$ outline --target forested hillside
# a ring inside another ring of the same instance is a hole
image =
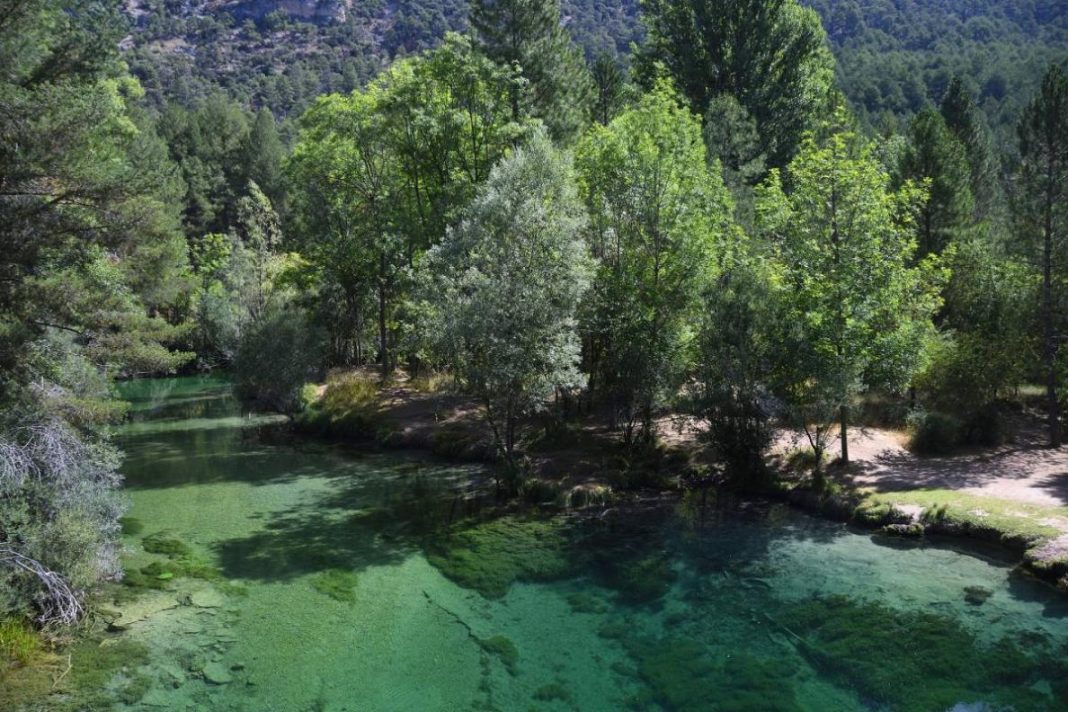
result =
[[[350,90],[361,85],[395,57],[435,46],[446,31],[466,28],[467,3],[462,0],[381,0],[374,2],[295,0],[131,0],[129,7],[135,26],[126,44],[132,68],[152,97],[175,99],[187,105],[219,86],[241,102],[270,108],[280,117],[301,109],[318,93]],[[1054,0],[895,0],[808,0],[804,3],[819,11],[837,60],[841,86],[862,120],[879,127],[888,117],[903,118],[940,99],[954,74],[964,75],[992,127],[1004,138],[1011,133],[1010,125],[1035,86],[1042,69],[1068,46],[1068,4]],[[563,0],[561,17],[572,37],[591,56],[604,50],[624,57],[644,35],[637,0]]]

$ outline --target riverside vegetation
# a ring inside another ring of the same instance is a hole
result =
[[[270,105],[280,79],[238,89],[142,86],[149,59],[127,41],[124,11],[96,0],[9,0],[0,17],[0,545],[0,673],[5,704],[237,706],[240,677],[295,706],[325,706],[349,693],[342,673],[387,682],[390,660],[429,665],[417,652],[392,653],[378,627],[365,665],[328,656],[352,642],[342,625],[312,659],[326,672],[299,680],[249,652],[276,646],[282,619],[268,612],[272,595],[300,633],[321,629],[296,600],[314,600],[340,622],[357,612],[397,621],[374,600],[415,582],[402,624],[435,630],[427,655],[465,645],[437,687],[440,705],[588,707],[597,699],[641,709],[752,709],[769,699],[791,708],[947,709],[961,703],[1052,710],[1064,701],[1063,639],[1038,620],[1033,604],[1052,592],[992,569],[952,590],[964,607],[928,614],[886,592],[835,579],[805,542],[882,552],[889,563],[939,559],[941,548],[914,535],[973,534],[1019,549],[1031,572],[1068,589],[1068,486],[1053,472],[1035,501],[1002,497],[975,484],[984,459],[1002,457],[1011,443],[1036,458],[1057,457],[1062,446],[1068,183],[1068,84],[1063,11],[1036,9],[1044,68],[1029,66],[1028,99],[1013,99],[995,76],[926,75],[916,97],[874,96],[867,38],[891,20],[862,2],[819,13],[792,0],[647,2],[627,56],[590,52],[589,23],[574,38],[553,0],[472,0],[465,32],[432,32],[392,61],[348,66],[345,93],[287,97],[299,118]],[[906,488],[881,487],[879,457],[857,456],[858,431],[874,426],[906,432],[913,455],[895,468],[975,454],[958,480],[920,472]],[[541,603],[563,621],[581,621],[569,643],[589,654],[572,677],[547,663],[544,640],[502,614],[510,604],[539,619]],[[881,530],[873,541],[798,518],[757,498],[771,496]],[[991,11],[989,21],[952,30],[978,45],[1026,17]],[[998,608],[1016,620],[985,636],[967,621],[968,610]],[[774,546],[827,579],[816,591],[783,571]],[[252,15],[240,32],[296,32],[280,14]],[[706,547],[719,543],[769,576],[720,561]],[[917,671],[907,638],[919,639],[935,664]],[[721,639],[697,617],[726,606]],[[152,31],[166,37],[167,4],[150,7]],[[397,451],[428,450],[453,462],[435,467]],[[482,625],[462,591],[474,591],[493,625]],[[898,681],[922,674],[930,684],[907,697]],[[373,455],[339,449],[368,442],[390,451]],[[391,704],[378,688],[364,692],[371,707]],[[196,645],[167,643],[181,629]],[[224,380],[188,375],[221,369]]]

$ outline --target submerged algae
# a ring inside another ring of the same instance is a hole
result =
[[[829,596],[787,607],[781,622],[797,636],[799,652],[823,674],[843,684],[855,687],[866,697],[903,712],[950,709],[958,704],[973,702],[979,693],[984,701],[1009,706],[1018,711],[1048,709],[1053,700],[1034,687],[1043,681],[1056,680],[1068,676],[1068,665],[1052,663],[1054,656],[1048,656],[1046,665],[1039,664],[1038,650],[1025,651],[1017,642],[1004,637],[986,646],[954,619],[922,611],[900,611],[872,603],[857,602],[842,596]]]
[[[315,575],[312,579],[312,587],[318,592],[338,601],[351,603],[355,601],[354,589],[358,582],[358,576],[350,571],[336,568],[327,570]]]
[[[569,554],[569,542],[567,536],[567,525],[557,520],[525,519],[513,516],[507,516],[452,533],[440,540],[431,543],[427,548],[427,559],[446,576],[462,586],[476,590],[487,598],[502,598],[515,581],[541,582],[564,578],[574,571],[574,564]]]

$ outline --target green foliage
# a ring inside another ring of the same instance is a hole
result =
[[[511,101],[514,119],[518,120],[522,114],[527,113],[544,121],[554,139],[567,141],[578,135],[586,124],[591,101],[592,83],[581,54],[562,25],[559,0],[472,0],[470,22],[481,51],[501,67],[519,66],[525,83],[513,85]]]
[[[918,411],[909,415],[908,423],[910,432],[909,447],[914,452],[924,455],[944,454],[951,451],[960,444],[963,425],[961,421],[953,416],[938,412]]]
[[[825,108],[834,73],[834,60],[826,46],[826,37],[817,14],[792,0],[734,0],[715,2],[708,0],[652,0],[643,4],[643,17],[649,33],[641,57],[645,76],[655,76],[657,62],[663,65],[696,112],[703,116],[720,95],[732,95],[752,118],[758,130],[759,149],[754,155],[764,154],[771,166],[784,167],[794,154],[805,131],[814,127],[814,121]]]
[[[436,351],[449,358],[461,385],[481,400],[497,446],[509,467],[515,465],[516,428],[519,417],[544,409],[555,391],[581,387],[585,381],[578,368],[580,352],[576,318],[579,301],[588,287],[590,271],[588,249],[581,234],[586,222],[569,161],[557,152],[541,133],[496,166],[462,221],[427,257],[428,292],[426,298],[433,308],[429,333],[437,342]]]
[[[705,436],[724,465],[729,478],[739,486],[760,487],[767,472],[764,456],[772,441],[772,419],[776,414],[776,404],[770,391],[780,313],[775,277],[770,268],[754,256],[741,251],[734,264],[725,271],[714,288],[707,291],[702,317],[693,400],[694,409],[708,424]]]
[[[391,372],[396,358],[396,342],[409,324],[398,308],[409,294],[411,269],[426,249],[443,239],[446,227],[456,220],[496,161],[525,133],[524,116],[512,116],[510,97],[518,79],[512,68],[501,68],[473,50],[468,39],[450,34],[440,48],[395,64],[363,91],[320,98],[302,117],[300,135],[286,169],[290,183],[302,188],[292,199],[294,244],[310,262],[310,279],[326,297],[321,318],[330,330],[336,360],[345,363],[370,361],[373,354],[365,353],[369,334],[377,334],[377,358],[386,373]]]
[[[1019,252],[1031,259],[1041,280],[1041,313],[1039,321],[1041,332],[1043,374],[1046,390],[1049,442],[1054,448],[1061,444],[1060,411],[1057,370],[1060,343],[1065,329],[1062,305],[1065,298],[1064,252],[1068,247],[1065,238],[1068,233],[1068,94],[1068,75],[1054,63],[1046,73],[1039,91],[1025,110],[1018,128],[1021,159],[1017,205],[1019,220]]]
[[[905,118],[923,109],[929,102],[941,100],[955,77],[964,77],[1001,146],[1008,149],[1017,115],[1040,81],[1041,72],[1048,63],[1063,58],[1068,32],[1068,11],[1062,3],[1020,3],[980,0],[963,4],[938,0],[917,0],[907,3],[888,3],[881,0],[809,0],[805,3],[819,12],[837,58],[838,81],[863,122],[874,126],[893,117]]]
[[[576,156],[582,194],[590,212],[589,241],[599,268],[584,309],[584,331],[588,334],[584,356],[594,392],[612,405],[613,420],[622,425],[626,442],[652,441],[655,410],[671,401],[681,385],[691,354],[700,297],[716,274],[718,258],[733,235],[730,198],[717,172],[707,167],[699,120],[680,102],[666,81],[606,126],[594,126],[582,140]]]
[[[926,201],[920,206],[917,218],[918,238],[916,258],[921,259],[928,254],[941,254],[972,218],[973,198],[970,187],[971,172],[965,147],[947,127],[941,115],[932,109],[926,109],[915,116],[909,124],[906,147],[901,156],[896,178],[899,185],[907,180],[927,187]]]
[[[778,245],[786,310],[781,319],[782,364],[779,371],[780,389],[798,426],[806,432],[818,457],[822,453],[831,422],[838,420],[844,434],[853,397],[866,389],[880,387],[890,390],[904,388],[919,366],[923,347],[933,328],[931,318],[939,303],[937,291],[942,274],[933,256],[913,267],[916,242],[909,217],[919,195],[908,183],[899,193],[891,191],[887,173],[872,156],[871,147],[848,132],[833,133],[823,145],[809,137],[787,171],[790,193],[785,195],[777,170],[759,190],[758,214],[763,232]],[[848,461],[848,451],[842,439],[842,459]]]
[[[991,245],[991,239],[981,234],[959,241],[946,261],[952,275],[946,287],[941,336],[928,343],[925,364],[916,377],[914,383],[924,403],[967,420],[997,401],[1011,396],[1029,375],[1037,350],[1032,326],[1038,300],[1035,280],[1024,263]]]
[[[242,336],[232,367],[235,393],[241,398],[284,413],[294,413],[300,410],[300,392],[305,383],[316,378],[320,371],[322,356],[321,337],[300,308],[292,304],[271,305],[261,319],[250,325]]]
[[[560,521],[503,517],[449,533],[427,544],[428,560],[446,576],[462,586],[476,590],[486,598],[504,597],[513,581],[549,581],[565,577],[574,569],[568,550],[567,528]]]
[[[353,590],[358,582],[358,576],[349,570],[337,569],[329,569],[312,576],[312,587],[318,592],[340,602],[354,602],[355,596]]]

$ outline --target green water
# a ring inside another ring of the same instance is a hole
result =
[[[429,562],[426,551],[439,551],[428,537],[480,510],[477,493],[488,485],[485,471],[394,454],[362,454],[288,440],[274,418],[241,413],[219,379],[173,379],[135,382],[125,389],[135,416],[121,436],[132,516],[143,528],[125,538],[131,569],[167,558],[144,552],[143,537],[159,532],[187,543],[193,559],[215,566],[223,577],[212,582],[176,575],[147,596],[165,608],[109,636],[146,645],[150,655],[114,675],[105,686],[117,709],[218,710],[901,710],[1068,709],[1068,607],[1062,595],[1018,575],[995,552],[965,551],[940,544],[904,545],[764,503],[701,506],[700,498],[569,516],[563,555],[577,567],[556,581],[512,583],[499,598],[460,586]],[[342,583],[335,598],[321,589],[330,576]]]

